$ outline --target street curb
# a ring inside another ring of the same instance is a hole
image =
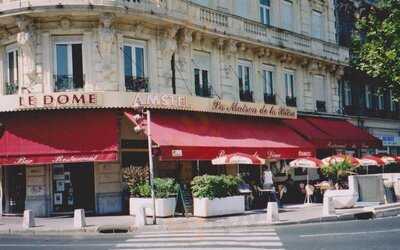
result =
[[[135,232],[156,232],[172,230],[222,229],[231,229],[235,227],[250,227],[281,226],[307,224],[328,222],[357,220],[363,218],[372,218],[370,219],[400,216],[400,204],[397,206],[392,205],[384,207],[376,207],[372,209],[365,209],[364,211],[355,213],[348,213],[323,217],[314,218],[294,221],[283,221],[272,223],[257,223],[243,224],[237,223],[239,224],[232,223],[228,225],[221,225],[222,222],[207,222],[203,225],[199,225],[182,227],[171,224],[151,225],[139,228],[132,225],[112,225],[94,226],[81,229],[66,229],[68,230],[61,229],[39,230],[32,229],[24,230],[0,230],[0,235],[46,235],[69,234],[71,235],[83,233],[92,234],[106,234],[101,231],[112,230],[116,230],[114,231],[122,230],[129,234]]]

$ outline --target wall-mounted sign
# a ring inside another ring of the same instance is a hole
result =
[[[135,104],[139,104],[145,107],[156,109],[181,110],[203,112],[217,113],[264,117],[293,119],[297,119],[297,110],[292,107],[273,105],[261,103],[239,102],[209,98],[190,96],[167,94],[148,93],[126,92],[113,92],[97,92],[89,93],[81,92],[71,92],[44,94],[26,95],[11,97],[1,97],[0,104],[4,103],[0,107],[0,112],[9,111],[15,111],[31,109],[53,109],[76,108],[132,108]]]
[[[388,135],[377,135],[377,136],[382,142],[383,146],[400,146],[400,136]]]
[[[67,107],[84,107],[99,106],[101,103],[101,99],[99,94],[95,93],[53,93],[55,94],[35,95],[25,95],[19,96],[18,107],[23,109],[36,108],[44,108]]]

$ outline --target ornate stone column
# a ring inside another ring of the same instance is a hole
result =
[[[25,16],[16,16],[16,23],[19,29],[19,33],[17,33],[17,42],[21,52],[20,61],[20,69],[22,73],[20,84],[21,89],[23,93],[40,92],[42,91],[41,82],[36,71],[36,53],[37,39],[33,20]]]
[[[105,13],[100,16],[99,20],[98,35],[98,43],[97,50],[100,58],[101,64],[101,73],[100,71],[101,78],[96,81],[102,85],[96,85],[95,88],[97,90],[118,90],[119,85],[117,81],[118,77],[118,73],[117,70],[118,66],[116,52],[116,33],[113,24],[115,20],[115,16],[109,13]],[[87,66],[90,67],[90,65]]]

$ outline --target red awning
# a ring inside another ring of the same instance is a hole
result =
[[[346,120],[329,118],[305,117],[300,117],[296,120],[284,120],[284,123],[297,131],[311,142],[318,148],[378,148],[382,146],[382,142],[367,132],[355,126]]]
[[[116,161],[118,157],[118,121],[115,112],[111,111],[79,110],[67,110],[63,111],[53,111],[14,113],[5,113],[0,116],[0,120],[4,127],[4,133],[0,140],[0,165],[30,165],[60,163],[83,162],[101,162]]]
[[[267,119],[263,118],[210,114],[187,112],[152,111],[151,116],[151,132],[152,140],[160,146],[161,160],[210,160],[218,156],[222,151],[227,154],[240,152],[242,153],[253,154],[257,153],[261,158],[288,159],[292,159],[302,156],[312,156],[316,153],[314,146],[308,142],[295,132],[278,120]]]

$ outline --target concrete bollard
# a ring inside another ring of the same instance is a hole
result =
[[[146,208],[144,206],[140,206],[136,208],[135,213],[135,225],[138,227],[142,227],[146,225],[147,225],[146,218]]]
[[[84,209],[75,209],[74,212],[74,228],[84,228],[86,225],[85,213]]]
[[[336,214],[334,204],[333,199],[332,197],[324,196],[323,201],[323,207],[322,216],[331,216]]]
[[[35,226],[34,216],[32,210],[24,210],[23,219],[23,226],[22,224],[23,229],[27,229],[31,228]]]
[[[271,223],[279,221],[279,213],[278,206],[277,202],[268,202],[267,209],[267,223]]]

